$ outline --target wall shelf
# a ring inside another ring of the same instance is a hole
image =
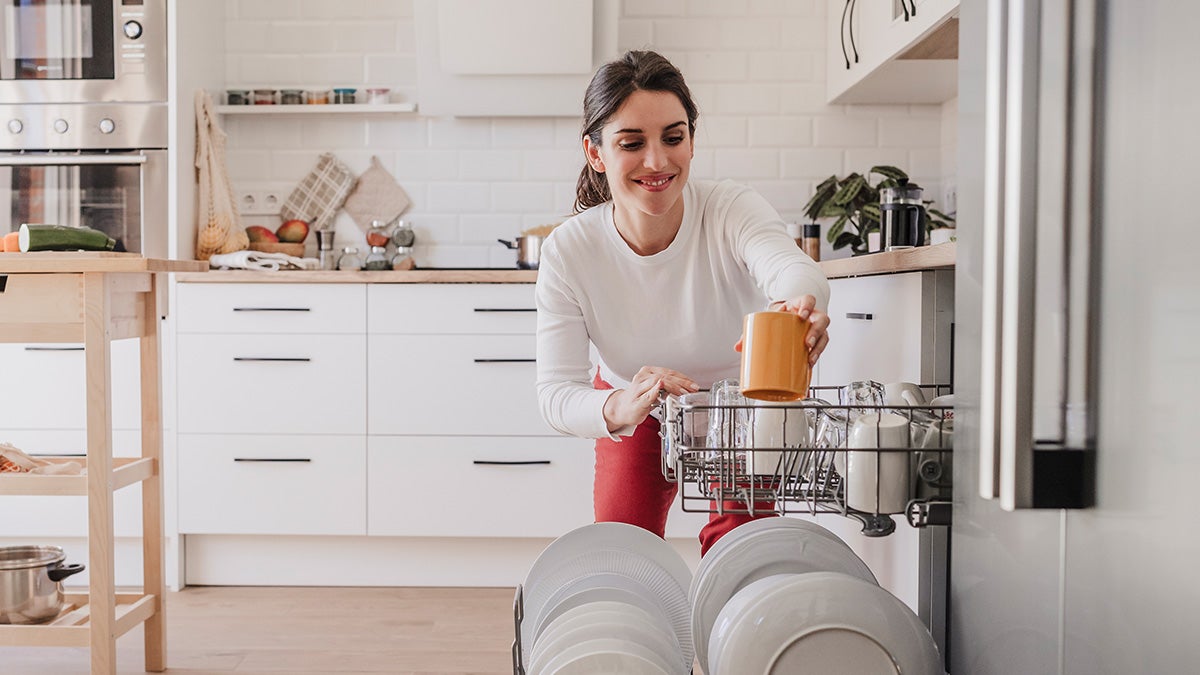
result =
[[[217,105],[217,113],[225,115],[279,115],[302,114],[377,114],[414,113],[417,109],[416,103],[405,103],[371,104],[307,104],[285,105],[276,104],[266,105]]]

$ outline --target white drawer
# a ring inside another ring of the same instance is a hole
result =
[[[903,381],[921,383],[923,305],[921,272],[831,280],[829,343],[820,359],[818,384],[838,386],[857,380],[873,380],[883,383]]]
[[[178,333],[363,333],[366,325],[366,292],[361,284],[278,284],[272,283],[222,284],[178,283],[177,307]]]
[[[594,458],[593,443],[587,440],[564,438],[506,438],[372,437],[368,441],[368,533],[372,535],[460,537],[556,537],[593,521],[592,492]]]
[[[261,436],[179,435],[179,527],[182,534],[208,534],[361,535],[366,533],[366,453],[364,437]]]
[[[80,344],[13,344],[0,344],[0,429],[84,429],[86,424],[85,352]],[[140,392],[139,341],[134,339],[112,341],[110,351],[112,421],[114,429],[140,429]]]
[[[536,313],[533,284],[373,284],[368,287],[368,332],[374,333],[436,334],[534,334],[536,330]]]
[[[353,434],[366,432],[365,335],[209,335],[185,334],[178,337],[179,369],[178,387],[179,431],[202,433],[288,433]]]
[[[535,341],[532,335],[506,335],[484,336],[452,335],[436,336],[372,335],[367,338],[370,361],[368,380],[368,429],[371,434],[436,435],[513,435],[518,436],[557,435],[542,421],[536,402]]]

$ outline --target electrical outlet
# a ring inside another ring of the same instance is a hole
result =
[[[957,186],[954,180],[949,180],[944,183],[942,205],[946,214],[955,214],[957,210]]]
[[[258,197],[256,193],[252,191],[244,191],[236,194],[236,201],[238,212],[242,214],[254,214],[258,212]]]
[[[279,215],[284,197],[284,192],[277,189],[259,189],[255,190],[246,190],[236,193],[236,202],[239,213],[245,215]]]
[[[283,198],[280,192],[273,190],[267,190],[259,193],[259,201],[260,213],[273,215],[279,214],[281,209]]]

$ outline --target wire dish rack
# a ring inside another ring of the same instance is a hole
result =
[[[708,392],[663,397],[659,411],[663,474],[669,481],[678,483],[682,510],[694,512],[759,514],[772,513],[835,513],[861,521],[865,536],[886,536],[896,530],[893,515],[903,515],[912,527],[950,524],[953,429],[953,405],[888,405],[855,402],[847,397],[847,388],[869,383],[847,385],[811,387],[808,398],[796,402],[774,403],[741,399],[736,403],[714,403]],[[925,401],[950,393],[950,385],[918,385]]]

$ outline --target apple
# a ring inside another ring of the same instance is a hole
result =
[[[278,242],[279,240],[275,233],[265,227],[257,225],[245,227],[245,229],[249,242]]]
[[[309,225],[305,221],[295,219],[284,222],[275,232],[279,242],[300,243],[304,241],[309,231]]]

